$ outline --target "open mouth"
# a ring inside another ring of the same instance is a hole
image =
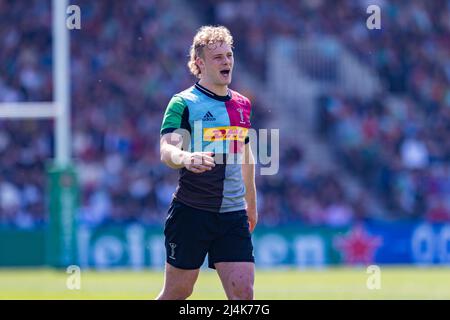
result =
[[[228,76],[230,74],[230,70],[223,70],[219,72],[224,76]]]

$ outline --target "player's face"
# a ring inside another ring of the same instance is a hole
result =
[[[228,85],[231,83],[234,60],[233,54],[231,46],[225,43],[220,43],[204,48],[203,53],[204,57],[203,62],[204,69],[203,67],[202,74],[208,79],[204,79],[213,84],[221,86]]]

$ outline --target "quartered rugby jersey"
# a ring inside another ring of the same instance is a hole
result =
[[[193,86],[173,96],[166,109],[161,128],[161,135],[175,131],[180,133],[185,137],[190,137],[183,149],[190,152],[207,151],[214,152],[215,166],[212,170],[197,174],[183,168],[180,171],[179,183],[173,197],[183,203],[192,207],[213,212],[227,212],[245,209],[245,188],[241,168],[242,151],[244,143],[248,143],[248,131],[251,126],[250,120],[251,106],[249,99],[235,91],[228,90],[228,96],[219,96],[197,83]]]

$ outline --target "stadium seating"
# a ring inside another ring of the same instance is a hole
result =
[[[376,99],[363,100],[346,97],[330,91],[317,104],[319,119],[318,133],[341,160],[339,166],[361,180],[366,187],[355,197],[349,197],[336,172],[322,171],[304,160],[302,145],[286,141],[278,176],[257,176],[260,222],[270,226],[293,222],[314,225],[342,226],[361,219],[372,219],[372,214],[365,201],[367,194],[374,193],[381,199],[390,219],[423,218],[433,221],[450,221],[450,62],[448,55],[450,44],[450,9],[444,0],[384,3],[382,30],[369,32],[365,28],[365,1],[264,1],[261,5],[254,1],[220,1],[204,0],[195,2],[196,16],[210,19],[198,23],[224,24],[229,27],[236,40],[236,57],[257,79],[265,80],[267,40],[279,34],[311,39],[331,34],[375,71],[383,81],[383,89]],[[159,162],[159,129],[164,109],[171,95],[191,85],[195,79],[189,75],[186,65],[188,50],[194,31],[177,8],[177,2],[147,1],[120,2],[77,0],[83,12],[82,29],[71,31],[73,157],[79,169],[82,186],[82,203],[79,214],[81,223],[90,224],[139,222],[159,225],[163,220],[177,181],[177,173]],[[35,2],[6,0],[0,2],[0,101],[48,101],[52,100],[51,29],[50,1]],[[53,156],[53,121],[8,121],[0,120],[0,225],[27,228],[41,227],[48,219],[45,206],[45,169],[48,159]],[[256,92],[250,92],[255,112],[253,124],[257,129],[265,127],[268,115],[257,113],[263,103]],[[239,90],[239,82],[232,87]]]

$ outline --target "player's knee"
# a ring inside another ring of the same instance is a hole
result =
[[[193,292],[193,287],[183,287],[183,289],[182,287],[178,293],[180,298],[180,299],[184,300],[191,296]]]
[[[234,300],[253,300],[253,285],[250,283],[243,283],[236,284],[233,287],[232,295],[231,299]]]
[[[179,286],[164,290],[165,292],[165,296],[169,298],[171,300],[184,300],[191,296],[191,295],[193,291],[193,287],[192,286],[188,286],[182,285],[184,286]]]

